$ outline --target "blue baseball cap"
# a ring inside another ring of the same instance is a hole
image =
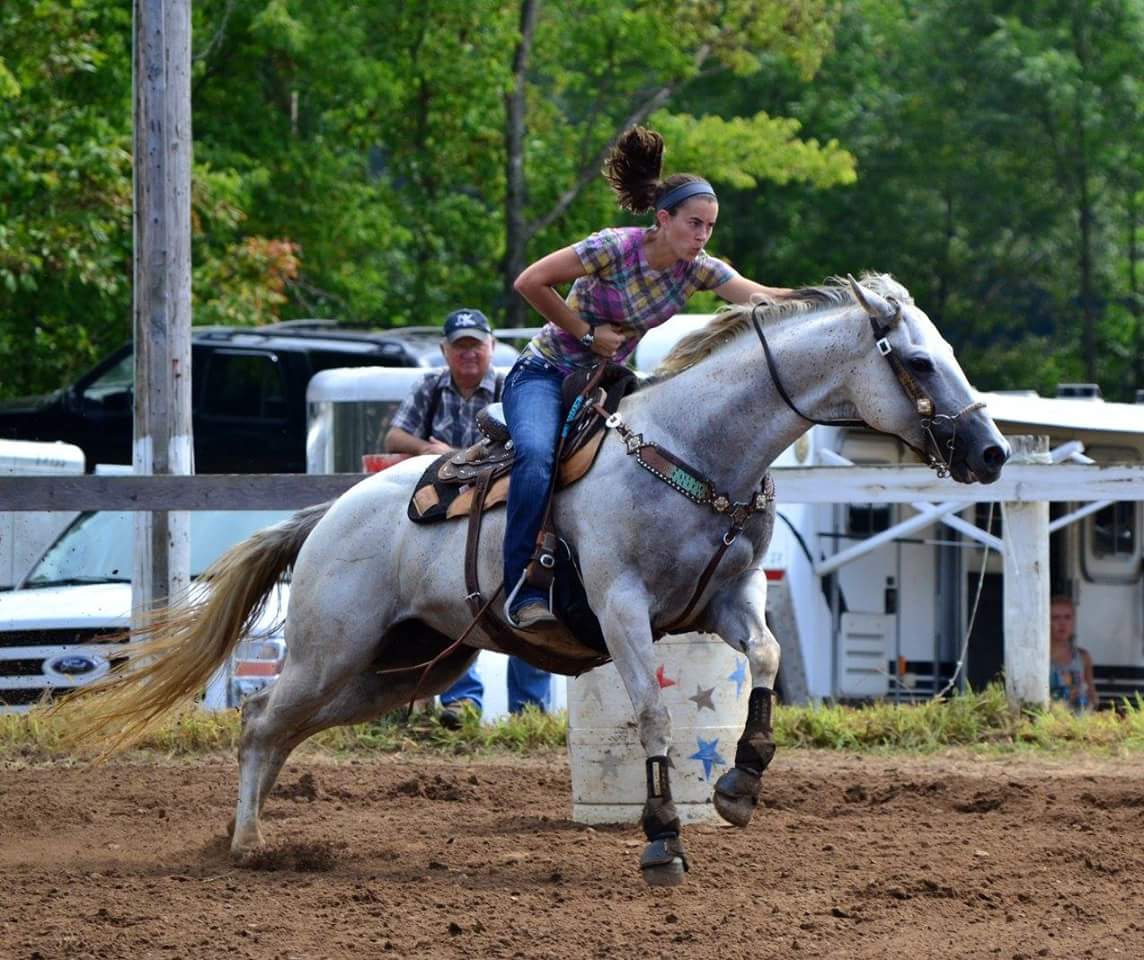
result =
[[[488,319],[480,310],[469,308],[464,308],[452,312],[447,317],[444,324],[444,337],[450,342],[465,338],[473,338],[477,339],[492,338],[492,329]]]

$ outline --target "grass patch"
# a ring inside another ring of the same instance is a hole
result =
[[[464,714],[460,729],[448,730],[429,714],[416,714],[407,722],[404,709],[371,722],[326,730],[306,741],[297,751],[302,754],[318,752],[336,756],[375,753],[425,753],[467,755],[502,753],[529,754],[564,750],[567,732],[566,713],[546,714],[531,706],[519,714],[483,724],[475,713]],[[233,754],[237,749],[241,722],[237,711],[208,712],[190,709],[144,739],[128,753],[184,757],[223,752]],[[0,715],[0,761],[40,761],[68,759],[77,755],[64,745],[62,718],[47,716],[45,712],[38,709],[22,715]]]
[[[982,692],[955,696],[948,701],[901,705],[881,701],[862,706],[821,705],[805,707],[778,705],[773,714],[777,746],[840,750],[930,752],[952,747],[976,747],[1054,751],[1082,749],[1104,752],[1144,749],[1144,698],[1123,701],[1116,709],[1078,716],[1056,703],[1048,710],[1010,711],[1002,687],[994,686]],[[527,755],[565,750],[567,714],[546,714],[531,708],[520,714],[483,724],[474,713],[466,714],[459,729],[449,731],[429,715],[419,714],[407,723],[404,710],[368,723],[324,731],[300,746],[299,751],[337,756],[394,753],[470,756],[500,754]],[[236,752],[240,729],[237,711],[210,713],[193,709],[162,728],[132,751],[175,757]],[[0,761],[45,761],[73,757],[64,746],[59,720],[35,711],[22,715],[0,716]]]
[[[1077,716],[1060,703],[1052,703],[1048,710],[1027,709],[1013,712],[1008,705],[1003,687],[994,684],[982,692],[961,694],[946,700],[903,705],[880,701],[859,707],[824,705],[805,707],[779,706],[775,712],[775,741],[781,746],[845,750],[930,752],[953,747],[989,747],[999,749],[1071,750],[1081,748],[1105,752],[1144,748],[1144,701],[1139,697],[1119,703],[1116,708]]]

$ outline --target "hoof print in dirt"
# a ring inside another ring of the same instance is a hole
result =
[[[334,868],[338,859],[334,844],[327,841],[302,841],[263,847],[241,855],[237,865],[247,869],[263,871],[327,872]]]

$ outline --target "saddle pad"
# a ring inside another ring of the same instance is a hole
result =
[[[407,510],[408,517],[418,524],[469,516],[477,477],[490,475],[490,486],[484,505],[486,509],[506,501],[509,487],[509,478],[515,454],[503,422],[478,414],[477,423],[485,439],[459,452],[441,456],[428,467],[416,485]],[[595,394],[584,400],[579,399],[593,374],[591,370],[580,371],[565,378],[563,389],[565,414],[574,409],[574,418],[564,441],[557,483],[558,488],[571,484],[587,473],[595,459],[604,435],[603,420],[594,408],[598,403],[611,413],[617,409],[623,397],[637,388],[640,382],[632,370],[610,363],[601,374]]]
[[[444,455],[433,462],[425,471],[416,486],[408,507],[408,517],[416,523],[430,523],[467,517],[473,504],[475,483],[458,484],[442,481],[439,476],[441,468],[451,459],[452,455]],[[591,437],[568,458],[560,462],[557,488],[566,487],[584,476],[593,464],[606,433],[601,430]],[[483,506],[486,510],[507,501],[512,465],[510,461],[489,468],[501,474],[492,481]]]

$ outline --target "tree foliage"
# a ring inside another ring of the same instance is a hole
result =
[[[478,304],[501,323],[514,318],[510,281],[525,261],[623,218],[598,173],[603,153],[627,124],[643,119],[666,134],[666,172],[695,171],[717,183],[722,215],[711,249],[760,282],[793,285],[867,267],[895,272],[943,329],[980,385],[1052,388],[1062,379],[1095,378],[1115,397],[1143,384],[1139,249],[1143,180],[1140,65],[1144,60],[1144,0],[686,0],[665,6],[640,0],[390,0],[375,4],[289,0],[199,0],[193,5],[194,305],[196,322],[252,323],[314,315],[373,325],[433,323],[458,303]],[[116,0],[9,0],[0,20],[0,394],[52,388],[131,333],[131,9]]]

